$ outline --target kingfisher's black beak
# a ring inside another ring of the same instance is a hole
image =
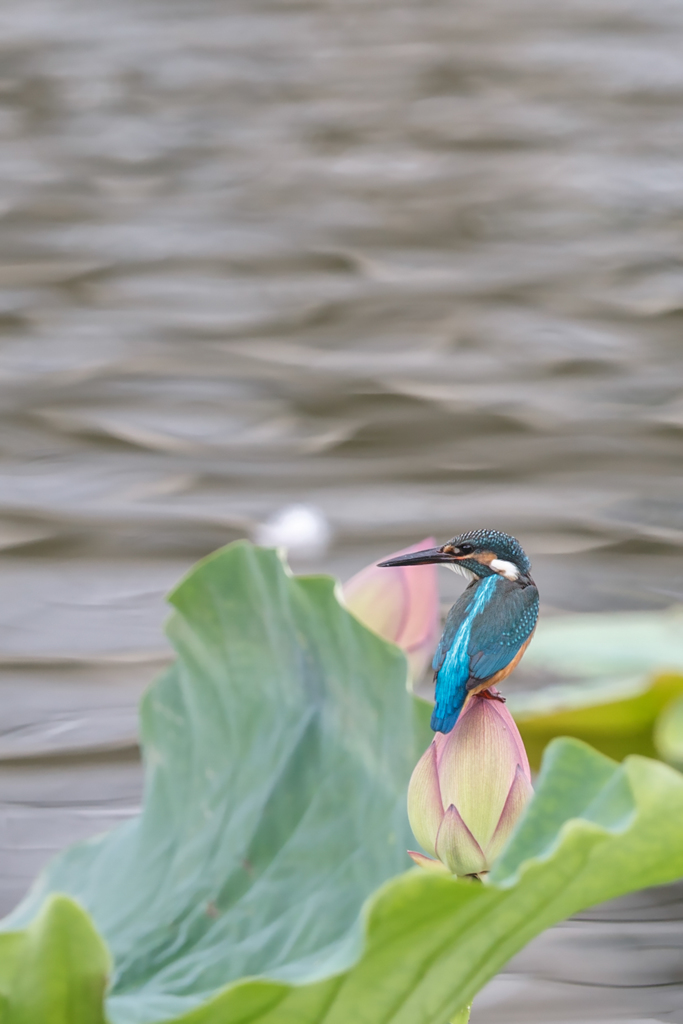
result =
[[[412,566],[433,563],[448,563],[458,560],[453,554],[444,552],[441,547],[437,547],[399,556],[377,564],[381,567]]]

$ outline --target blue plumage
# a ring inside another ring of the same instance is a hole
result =
[[[468,694],[496,676],[500,678],[533,633],[538,613],[538,591],[533,584],[523,586],[495,574],[473,581],[448,614],[443,635],[434,658],[436,704],[431,719],[432,730],[446,733],[453,728]]]
[[[431,721],[432,730],[446,733],[453,728],[469,693],[487,689],[506,677],[520,659],[535,629],[539,604],[538,592],[530,573],[530,562],[518,541],[506,534],[492,530],[477,530],[461,534],[442,546],[397,557],[379,564],[388,566],[440,563],[463,573],[473,581],[450,610],[433,662],[435,673],[435,706]]]
[[[482,614],[493,595],[499,577],[489,576],[469,588],[474,590],[472,594],[466,592],[467,600],[456,603],[449,615],[450,627],[448,622],[431,666],[435,669],[435,695],[436,701],[431,720],[431,726],[434,731],[447,732],[453,728],[467,696],[467,686],[470,676],[470,649],[472,628],[477,617]],[[457,616],[452,615],[457,608]]]

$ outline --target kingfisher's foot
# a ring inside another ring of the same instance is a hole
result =
[[[496,700],[502,703],[506,703],[506,698],[498,691],[494,688],[490,688],[482,691],[482,695],[487,699]]]

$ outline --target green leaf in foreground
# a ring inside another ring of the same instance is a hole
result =
[[[405,791],[416,758],[413,704],[406,691],[406,662],[399,650],[367,630],[337,602],[333,579],[291,577],[275,553],[237,542],[200,563],[170,596],[175,609],[167,630],[179,656],[175,665],[148,690],[141,707],[141,732],[146,770],[146,789],[143,815],[109,834],[71,848],[55,860],[4,928],[31,921],[50,892],[66,892],[86,907],[113,954],[114,966],[108,1014],[125,1023],[168,1019],[209,998],[219,988],[240,977],[263,974],[294,981],[328,975],[351,962],[360,939],[359,914],[363,902],[381,883],[410,865]]]
[[[352,1020],[372,1024],[442,1024],[449,1019],[459,1021],[458,1012],[509,958],[546,927],[583,908],[637,888],[668,882],[683,875],[683,778],[667,766],[635,756],[618,765],[576,740],[557,740],[549,748],[534,800],[487,884],[439,877],[415,869],[388,882],[365,908],[365,942],[354,965],[334,976],[295,986],[262,979],[246,979],[231,986],[191,1012],[172,1019],[175,1024],[344,1024]],[[134,1020],[120,1004],[115,1019]]]
[[[641,887],[670,881],[683,875],[683,777],[665,765],[634,756],[619,766],[577,741],[561,740],[551,744],[534,801],[487,885],[432,875],[417,869],[389,882],[371,902],[366,913],[366,945],[358,963],[338,978],[282,992],[278,1006],[249,1018],[255,1024],[343,1024],[356,1020],[372,1024],[441,1024],[456,1014],[512,955],[546,927],[587,906]],[[241,1020],[240,987],[216,997],[212,1004],[182,1019],[182,1024],[219,1024],[223,1021]],[[253,998],[260,982],[247,982],[242,990]]]
[[[87,914],[71,900],[62,896],[53,896],[46,901],[39,915],[26,931],[0,934],[0,1020],[5,1024],[105,1024],[104,995],[110,969],[109,955]]]
[[[368,632],[335,602],[331,580],[289,577],[274,555],[240,543],[203,562],[176,591],[170,633],[179,653],[178,664],[146,695],[142,719],[148,777],[144,815],[106,837],[76,847],[59,857],[5,927],[24,929],[0,935],[0,1020],[15,1024],[43,1020],[48,1024],[102,1024],[101,995],[107,957],[83,910],[65,897],[48,897],[55,889],[67,892],[88,908],[113,953],[114,969],[106,1019],[121,1024],[158,1020],[184,1024],[443,1024],[457,1014],[510,957],[547,926],[589,905],[638,888],[670,881],[683,875],[683,777],[663,764],[635,756],[619,765],[575,740],[556,740],[548,749],[533,801],[485,885],[411,870],[380,885],[406,863],[405,786],[417,753],[412,748],[413,707],[405,689],[405,664],[399,653]],[[91,980],[89,1016],[64,1016],[62,1008],[86,989]],[[59,949],[80,949],[79,957],[62,956],[56,990],[44,966]],[[45,925],[55,907],[60,908],[59,932]]]

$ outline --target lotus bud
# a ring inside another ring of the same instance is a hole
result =
[[[440,622],[437,571],[436,564],[426,564],[421,566],[380,568],[375,565],[367,566],[343,585],[343,595],[347,608],[365,625],[386,639],[402,648],[408,659],[411,680],[418,680],[430,663],[438,637]],[[408,553],[436,545],[435,538],[427,538],[418,544],[403,549],[386,558]]]
[[[408,852],[416,864],[429,870],[447,872],[458,876],[479,875],[488,870],[505,845],[532,793],[529,763],[521,737],[510,713],[501,702],[474,695],[469,697],[453,730],[448,735],[438,734],[415,768],[408,789],[408,815],[414,835],[429,856],[413,851]]]

